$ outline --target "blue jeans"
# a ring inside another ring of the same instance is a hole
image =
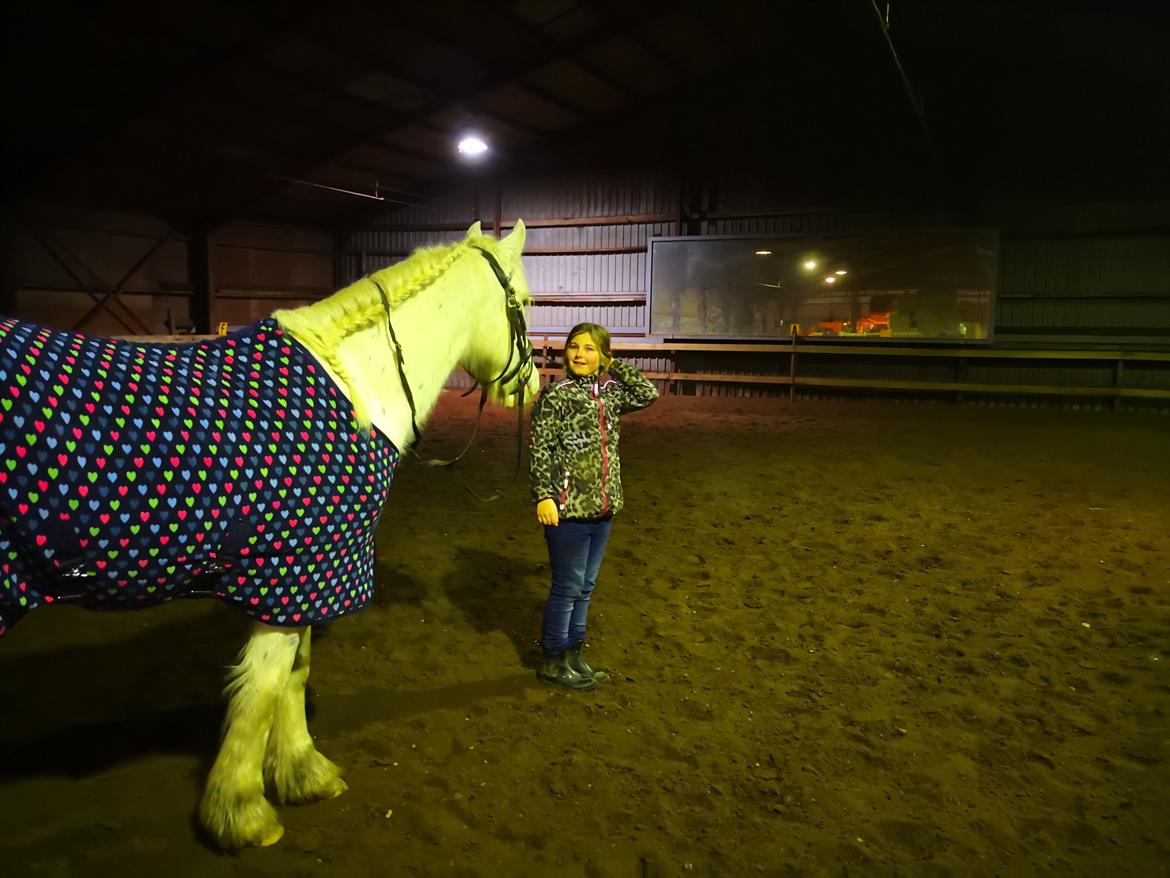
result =
[[[549,552],[551,575],[551,589],[543,612],[542,641],[544,655],[557,655],[584,640],[590,599],[592,595],[611,529],[612,517],[599,521],[560,520],[559,526],[544,526]]]

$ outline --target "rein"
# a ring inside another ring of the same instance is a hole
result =
[[[509,357],[499,375],[487,382],[505,384],[519,375],[517,457],[513,480],[519,474],[523,452],[524,426],[524,401],[527,382],[533,367],[533,348],[527,337],[527,329],[522,307],[509,277],[493,254],[481,247],[475,247],[488,263],[505,293],[510,339]],[[388,294],[382,285],[371,275],[370,279],[378,289],[387,317],[387,327],[394,350],[399,377],[411,412],[411,423],[416,445],[423,439],[417,423],[417,409],[405,372],[405,362],[401,346],[392,324],[392,314]],[[481,394],[472,434],[465,446],[455,457],[446,460],[424,459],[411,446],[407,450],[417,461],[431,467],[449,467],[457,463],[471,447],[476,437],[487,398],[486,384],[475,378],[475,384],[462,396],[467,396],[480,386]],[[464,486],[471,495],[482,502],[490,502],[503,497],[502,492],[498,491],[488,498],[481,498],[464,480]]]

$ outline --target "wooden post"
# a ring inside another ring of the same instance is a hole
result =
[[[191,232],[187,247],[188,277],[192,289],[189,310],[189,316],[194,325],[194,334],[211,334],[213,323],[213,301],[210,256],[210,234],[206,228]]]
[[[792,323],[790,327],[791,348],[789,358],[789,401],[794,403],[795,397],[797,362],[797,344],[799,329],[799,324]]]
[[[347,236],[343,233],[335,233],[332,237],[332,261],[333,287],[334,291],[341,289],[350,282],[346,277],[345,259]]]
[[[497,179],[495,189],[494,228],[494,236],[498,239],[502,236],[502,182]]]
[[[18,282],[16,260],[15,230],[11,222],[5,217],[0,217],[0,316],[16,316],[18,301]]]

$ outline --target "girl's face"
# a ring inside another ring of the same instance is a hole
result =
[[[582,376],[592,374],[598,371],[600,359],[600,352],[591,334],[587,332],[582,332],[570,339],[565,350],[566,362],[571,373],[576,376]]]

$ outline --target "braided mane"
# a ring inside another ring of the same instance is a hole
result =
[[[385,313],[375,280],[387,292],[392,309],[421,291],[439,278],[465,253],[475,246],[495,251],[497,240],[487,235],[479,235],[452,244],[421,248],[403,261],[368,275],[319,302],[298,308],[278,310],[272,315],[281,327],[300,337],[311,340],[318,351],[333,350],[349,335],[385,319]]]

